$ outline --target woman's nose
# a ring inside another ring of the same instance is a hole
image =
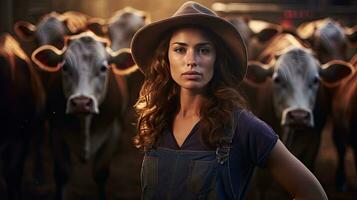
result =
[[[189,50],[186,55],[186,63],[187,67],[196,67],[197,65],[197,57],[196,53],[192,50]]]

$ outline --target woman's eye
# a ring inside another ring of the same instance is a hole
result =
[[[174,51],[178,53],[184,53],[185,52],[185,48],[179,47],[177,48],[175,48]]]
[[[210,53],[210,49],[208,48],[200,48],[199,51],[200,53],[205,54],[206,54]]]

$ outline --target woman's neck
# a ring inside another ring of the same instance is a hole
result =
[[[200,111],[203,99],[204,98],[202,93],[192,92],[194,91],[183,89],[181,89],[180,94],[180,109],[178,113],[179,116],[183,118],[190,117],[200,117]]]

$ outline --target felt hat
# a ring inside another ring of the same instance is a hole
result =
[[[241,36],[236,28],[229,22],[219,16],[211,10],[193,1],[190,1],[183,4],[171,17],[148,24],[137,31],[132,40],[131,47],[133,59],[140,69],[140,70],[144,72],[146,68],[150,66],[156,49],[164,34],[170,30],[185,25],[195,25],[207,28],[217,35],[224,43],[231,53],[232,58],[234,62],[228,67],[236,67],[240,69],[234,69],[239,80],[243,79],[245,75],[247,67],[247,53],[245,45]]]

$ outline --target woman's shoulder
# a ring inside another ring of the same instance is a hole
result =
[[[242,108],[241,108],[234,110],[234,119],[237,120],[238,124],[243,124],[248,126],[248,127],[252,126],[253,129],[256,126],[263,126],[269,129],[271,129],[269,125],[265,122],[259,118],[250,111],[246,109]]]
[[[256,116],[250,111],[246,109],[238,109],[234,111],[234,115],[237,125],[235,130],[236,134],[240,135],[237,137],[243,137],[262,136],[266,136],[277,137],[276,133],[274,131],[267,123],[260,119]]]
[[[237,122],[237,126],[235,130],[235,135],[233,140],[233,144],[238,147],[242,153],[248,157],[252,162],[258,165],[263,167],[265,166],[267,157],[274,146],[278,140],[278,136],[269,125],[257,117],[251,112],[247,110],[243,109],[243,110],[236,112],[235,115]]]
[[[269,126],[267,124],[256,116],[250,111],[246,109],[242,108],[241,108],[234,110],[234,119],[237,120],[238,124],[243,124],[248,126],[255,125],[265,125]]]

